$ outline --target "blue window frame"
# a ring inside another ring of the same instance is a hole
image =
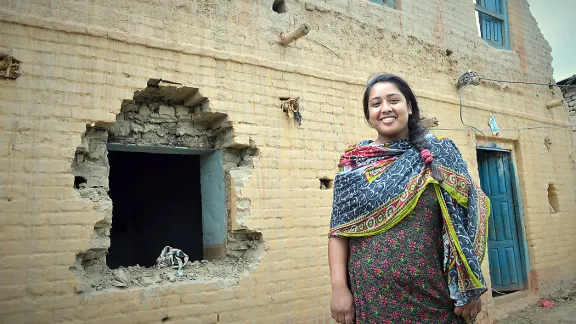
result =
[[[382,5],[388,6],[394,8],[394,4],[395,0],[368,0],[371,2]]]
[[[476,18],[479,36],[493,46],[498,48],[509,49],[508,24],[506,0],[473,0],[476,12]]]

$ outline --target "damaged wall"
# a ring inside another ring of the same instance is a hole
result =
[[[567,87],[563,89],[563,96],[566,103],[568,109],[569,119],[571,125],[572,133],[572,144],[571,157],[573,162],[576,163],[576,85],[572,85]],[[574,188],[574,197],[576,197],[576,188]],[[576,176],[576,166],[574,169],[574,173]]]
[[[441,124],[437,132],[455,140],[474,175],[477,169],[475,145],[483,140],[461,125],[455,78],[470,69],[490,78],[547,82],[552,78],[550,48],[542,36],[525,0],[508,0],[511,50],[495,49],[478,38],[473,3],[456,0],[429,2],[401,0],[392,8],[358,0],[310,1],[285,1],[284,14],[272,11],[273,0],[219,2],[177,1],[170,5],[132,0],[82,4],[72,1],[49,2],[33,0],[7,2],[0,10],[0,50],[20,60],[18,80],[0,80],[0,166],[1,174],[0,197],[0,320],[10,323],[112,322],[129,323],[187,322],[208,323],[330,323],[330,289],[326,250],[332,191],[319,189],[319,179],[333,180],[339,156],[346,144],[373,137],[373,130],[365,125],[360,101],[366,80],[375,71],[400,73],[414,88],[426,117],[436,117]],[[73,273],[85,270],[81,261],[102,255],[110,222],[104,182],[107,170],[98,148],[114,138],[103,134],[83,135],[93,122],[96,128],[118,128],[128,141],[154,141],[222,148],[228,219],[227,260],[194,264],[183,279],[145,269],[123,269],[114,273],[104,267],[86,267],[88,278],[76,278]],[[490,111],[497,115],[501,134],[489,139],[512,148],[518,171],[530,260],[531,289],[550,292],[573,279],[576,267],[573,233],[576,228],[573,175],[566,172],[574,164],[565,153],[572,147],[566,111],[545,109],[545,103],[560,96],[559,91],[525,85],[505,85],[487,82],[465,89],[462,118],[469,124],[486,130]],[[180,127],[178,111],[184,100],[148,110],[152,118],[167,118],[168,133],[161,127],[116,119],[130,99],[152,78],[171,80],[199,90],[210,103],[203,106],[190,96],[194,109],[227,116],[227,125]],[[310,34],[287,46],[278,45],[278,35],[303,23],[311,25]],[[89,163],[91,175],[76,190],[70,167],[73,157]],[[280,98],[299,98],[302,125],[285,117]],[[554,182],[562,212],[551,215],[548,208],[547,187]],[[480,323],[490,323],[495,306],[492,298],[486,295]],[[113,279],[129,288],[110,288]],[[224,133],[212,133],[219,127],[232,128]],[[261,258],[259,263],[243,261],[251,257]],[[544,143],[547,136],[553,144],[548,149]],[[557,128],[528,130],[543,125]],[[185,139],[175,136],[181,130]]]
[[[231,202],[225,193],[224,177],[239,171],[249,176],[252,169],[252,160],[259,152],[254,146],[238,150],[245,145],[230,142],[233,127],[225,114],[210,112],[208,98],[201,96],[196,88],[153,85],[135,93],[133,101],[125,99],[114,124],[103,123],[88,125],[82,139],[82,144],[77,148],[71,172],[75,177],[75,187],[83,198],[95,203],[94,209],[102,214],[102,220],[96,221],[88,250],[79,253],[72,269],[82,284],[75,287],[78,294],[115,287],[145,286],[155,283],[162,283],[162,278],[174,282],[173,269],[144,269],[136,264],[129,264],[128,273],[122,269],[111,271],[105,264],[118,264],[118,254],[131,253],[129,247],[130,243],[116,231],[116,243],[110,251],[111,226],[124,226],[114,222],[113,203],[109,196],[110,163],[107,155],[109,150],[128,152],[145,152],[149,154],[183,154],[200,156],[199,171],[200,175],[202,228],[202,244],[204,258],[189,260],[207,268],[207,273],[218,274],[217,265],[229,268],[221,279],[238,278],[230,273],[247,274],[250,266],[254,266],[261,256],[263,245],[261,234],[247,229],[228,231],[229,216],[225,206]],[[201,281],[212,276],[198,277],[196,273],[187,273],[182,279]],[[165,210],[178,202],[157,200],[156,204],[164,204]],[[148,254],[156,255],[147,262],[152,264],[164,243]],[[167,163],[155,165],[158,169],[176,167]],[[156,216],[161,219],[167,216],[159,209]],[[243,210],[250,208],[241,203],[235,207]],[[191,227],[187,235],[193,240],[194,232]],[[202,259],[225,259],[214,263]],[[146,248],[142,244],[131,248],[136,250]],[[139,204],[137,200],[121,204]],[[187,226],[181,222],[172,226]],[[141,278],[154,278],[153,282]],[[164,228],[157,225],[156,230]],[[169,233],[157,233],[164,236]]]
[[[563,91],[563,96],[568,108],[569,118],[572,128],[573,146],[574,144],[572,152],[576,152],[576,114],[576,85],[567,87]]]

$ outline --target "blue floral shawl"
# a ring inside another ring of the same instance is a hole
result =
[[[348,146],[340,161],[338,174],[335,179],[333,208],[330,225],[330,236],[340,236],[350,237],[375,235],[386,231],[394,226],[410,213],[427,185],[434,186],[442,212],[443,221],[444,269],[451,297],[458,307],[472,302],[487,290],[481,269],[486,249],[490,208],[489,199],[473,182],[460,152],[450,139],[437,136],[427,135],[430,150],[434,157],[435,163],[444,177],[441,183],[433,179],[429,169],[423,162],[417,149],[406,140],[393,141],[382,145],[369,145],[371,141],[366,141],[354,146]]]

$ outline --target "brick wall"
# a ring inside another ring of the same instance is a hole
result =
[[[329,323],[330,290],[326,248],[332,191],[319,189],[319,178],[334,176],[336,163],[345,144],[375,136],[363,120],[361,97],[367,76],[377,71],[398,72],[412,84],[426,116],[440,119],[439,133],[454,138],[477,179],[475,144],[483,141],[461,125],[455,79],[469,68],[489,78],[546,81],[552,78],[550,48],[536,26],[525,0],[508,0],[511,43],[510,51],[494,49],[477,36],[472,2],[397,0],[395,9],[355,0],[286,2],[286,13],[272,12],[272,0],[220,2],[174,1],[167,3],[146,1],[56,2],[32,1],[7,1],[0,10],[0,49],[21,61],[18,80],[0,80],[0,224],[0,322],[5,323],[53,323],[74,322],[97,323],[157,323],[168,316],[167,321],[193,323]],[[220,278],[208,281],[76,294],[79,283],[68,268],[74,265],[76,253],[87,250],[95,223],[103,216],[73,188],[72,161],[87,123],[114,123],[123,101],[145,86],[148,78],[162,78],[200,89],[216,111],[227,115],[234,127],[236,141],[255,143],[260,152],[251,174],[232,179],[233,201],[250,200],[249,211],[241,215],[245,228],[262,233],[266,248],[258,264],[236,283]],[[540,292],[551,291],[570,281],[576,272],[574,177],[572,159],[565,153],[573,149],[567,111],[544,108],[547,101],[561,97],[558,91],[542,87],[486,83],[464,90],[463,117],[467,123],[486,130],[489,111],[497,113],[501,133],[491,140],[512,149],[517,165],[530,263],[531,288]],[[279,107],[279,97],[300,97],[303,121],[300,127],[287,119]],[[305,22],[311,26],[310,34],[285,48],[277,44],[278,34]],[[557,186],[562,213],[549,214],[547,190],[550,181]],[[487,296],[482,322],[489,323],[494,301]],[[544,143],[546,136],[553,142],[549,150]],[[524,129],[542,125],[550,128]]]
[[[572,127],[573,135],[574,137],[574,133],[576,130],[576,86],[571,86],[566,88],[563,92],[564,101],[565,101],[568,107],[569,117],[570,122]],[[573,150],[576,151],[576,145]],[[576,143],[574,140],[572,144]]]
[[[568,110],[569,116],[569,120],[571,124],[572,132],[572,144],[573,146],[571,152],[572,161],[576,161],[576,156],[574,155],[576,152],[576,86],[569,86],[564,89],[563,92],[564,101],[566,102]],[[576,198],[576,187],[574,191],[574,195]],[[576,169],[574,172],[576,173]]]

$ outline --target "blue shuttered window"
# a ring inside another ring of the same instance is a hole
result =
[[[508,29],[506,0],[473,0],[475,5],[478,30],[480,37],[493,46],[500,48],[509,49]]]
[[[368,0],[371,2],[376,3],[382,5],[384,5],[395,8],[394,7],[394,1],[396,0]]]

